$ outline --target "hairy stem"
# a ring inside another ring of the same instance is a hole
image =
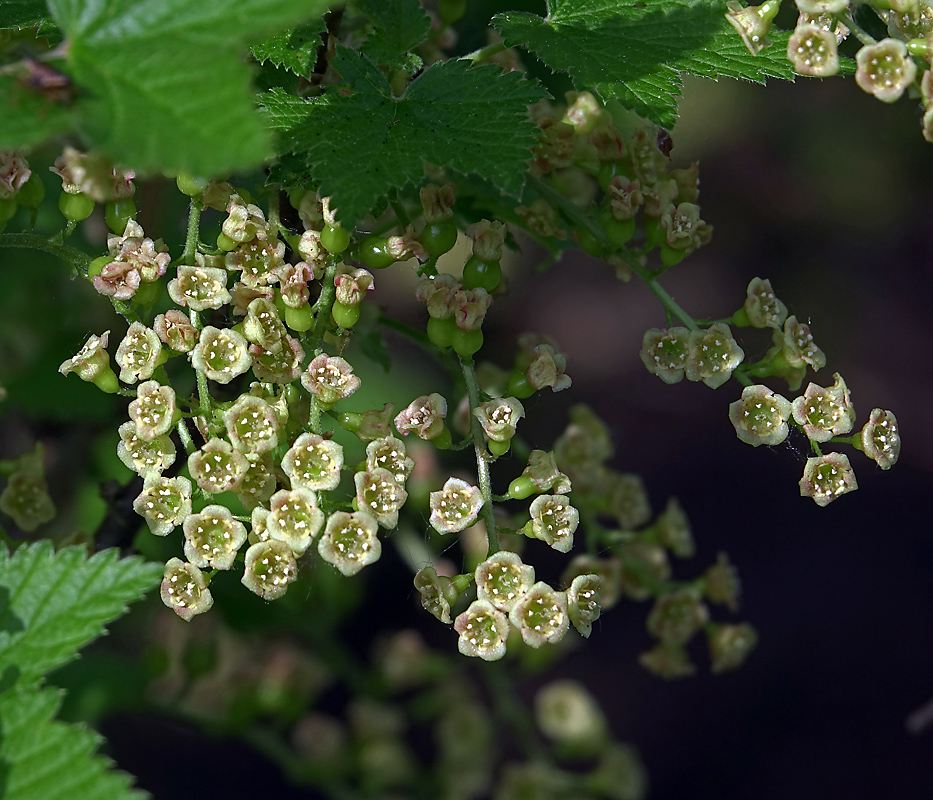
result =
[[[487,558],[500,550],[493,506],[493,499],[489,469],[489,462],[483,445],[484,437],[481,424],[473,412],[480,404],[480,390],[476,376],[472,358],[460,357],[462,370],[467,390],[470,409],[471,431],[476,458],[479,487],[484,503],[479,513],[486,526],[488,545]]]
[[[71,266],[75,273],[79,272],[86,277],[88,267],[93,259],[83,252],[73,247],[47,239],[40,235],[29,233],[11,233],[7,234],[0,234],[0,247],[10,247],[39,250],[54,255],[63,260]]]

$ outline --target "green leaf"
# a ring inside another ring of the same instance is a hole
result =
[[[48,688],[41,691],[14,689],[0,695],[0,796],[7,800],[141,800],[147,795],[131,788],[132,778],[126,774],[111,770],[109,760],[94,754],[102,740],[98,735],[82,726],[66,724],[52,719],[60,707],[62,692]]]
[[[115,160],[140,171],[186,170],[195,174],[214,175],[254,166],[270,155],[270,142],[255,109],[249,70],[242,58],[249,42],[325,9],[328,0],[239,0],[235,5],[205,0],[49,0],[50,10],[68,39],[67,57],[72,79],[82,89],[75,106],[74,126],[92,147],[103,150]]]
[[[359,8],[373,20],[374,29],[360,49],[376,63],[386,65],[393,69],[399,69],[408,62],[404,55],[426,40],[430,30],[430,20],[419,0],[361,0]]]
[[[726,0],[549,0],[546,19],[527,13],[512,12],[495,15],[493,22],[509,46],[521,46],[531,51],[552,69],[569,73],[578,89],[592,90],[606,102],[614,99],[661,126],[673,128],[683,73],[712,78],[724,76],[763,83],[768,76],[793,80],[793,71],[785,56],[788,33],[771,35],[776,44],[753,57],[725,18]]]
[[[117,550],[107,550],[88,558],[84,548],[67,548],[55,553],[47,540],[18,548],[12,555],[0,544],[0,686],[11,677],[7,670],[12,669],[20,685],[34,684],[45,673],[73,659],[79,649],[103,633],[103,625],[124,613],[127,603],[138,599],[157,584],[163,573],[162,565],[144,562],[140,557],[120,558]]]
[[[37,26],[50,20],[46,3],[42,0],[0,0],[0,29],[16,29]]]
[[[401,98],[394,97],[388,82],[369,58],[341,46],[333,63],[349,86],[331,87],[323,97],[303,100],[274,91],[264,95],[263,102],[271,127],[283,132],[287,150],[305,154],[310,180],[317,182],[323,195],[331,195],[339,221],[351,228],[393,189],[423,180],[425,162],[466,173],[482,173],[502,191],[518,193],[538,128],[527,118],[527,106],[544,98],[542,89],[514,72],[506,74],[492,64],[473,68],[467,61],[455,60],[432,65],[413,81]]]
[[[252,55],[261,63],[271,63],[300,77],[308,77],[314,68],[317,50],[322,44],[321,33],[327,29],[322,17],[293,29],[281,32],[251,48]]]

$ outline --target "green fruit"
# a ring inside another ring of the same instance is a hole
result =
[[[528,381],[527,376],[524,372],[514,370],[510,373],[507,394],[518,399],[524,399],[531,396],[535,390]]]
[[[448,252],[456,244],[458,233],[457,226],[452,220],[425,226],[421,234],[421,242],[430,255],[436,257]]]
[[[315,321],[309,304],[306,304],[298,309],[286,306],[284,314],[284,320],[286,325],[293,330],[299,332],[304,332],[310,329]]]
[[[351,306],[344,305],[338,302],[334,302],[332,309],[332,317],[335,323],[340,327],[346,329],[352,328],[358,321],[360,317],[360,309],[359,305]]]
[[[234,250],[238,246],[236,242],[222,232],[217,236],[217,247],[221,250],[227,252]]]
[[[457,328],[453,316],[442,319],[430,317],[427,324],[427,333],[428,337],[432,343],[439,347],[446,348],[452,345]]]
[[[38,208],[46,194],[46,188],[44,183],[34,171],[30,177],[17,194],[16,199],[20,204],[32,209]]]
[[[372,236],[365,239],[361,244],[359,250],[359,258],[365,265],[371,269],[382,269],[387,267],[394,263],[395,259],[387,249],[387,239],[383,237]]]
[[[581,226],[576,230],[579,243],[582,249],[590,255],[599,258],[603,258],[608,253],[609,249],[605,243],[599,239],[586,227]]]
[[[498,262],[485,262],[474,255],[466,263],[463,270],[463,286],[468,289],[482,288],[491,293],[498,285],[501,279],[501,270]]]
[[[176,178],[176,185],[180,192],[190,197],[196,197],[202,194],[209,183],[208,179],[191,175],[182,171]]]
[[[87,271],[88,278],[92,278],[100,274],[104,266],[115,261],[111,256],[103,256],[95,259],[89,264]]]
[[[338,225],[328,225],[322,230],[320,239],[322,246],[331,253],[336,254],[344,252],[350,244],[350,235]]]
[[[162,293],[162,281],[158,280],[150,282],[145,282],[140,285],[133,297],[134,304],[145,307],[152,306],[160,297]]]
[[[473,331],[464,331],[458,328],[455,332],[453,337],[452,346],[455,352],[462,357],[467,357],[471,356],[481,348],[483,343],[483,334],[481,329]]]
[[[458,21],[464,16],[467,5],[467,0],[440,0],[438,9],[442,22],[446,25],[450,25]]]
[[[113,233],[121,236],[125,231],[127,223],[130,219],[135,218],[137,211],[133,198],[127,198],[105,203],[105,220],[108,226]]]
[[[509,498],[521,500],[528,497],[535,492],[535,487],[531,478],[526,475],[521,475],[513,480],[509,486],[508,491]]]
[[[660,245],[664,240],[665,236],[665,232],[660,223],[660,218],[645,216],[643,223],[646,235],[646,244],[649,249]]]
[[[488,449],[490,453],[496,456],[503,456],[509,451],[511,440],[502,441],[490,440],[488,442]]]
[[[636,226],[634,217],[627,220],[621,221],[616,220],[608,211],[600,215],[598,222],[607,234],[612,242],[617,247],[625,244],[631,239],[635,232]]]
[[[672,248],[665,242],[661,244],[660,253],[662,263],[666,267],[674,266],[679,263],[687,256],[687,250],[676,250]]]
[[[95,205],[93,200],[84,194],[74,194],[62,193],[59,197],[59,207],[61,212],[69,221],[78,222],[87,218],[93,211]]]
[[[0,224],[4,224],[14,216],[18,208],[18,203],[16,197],[12,198],[6,198],[0,199]]]

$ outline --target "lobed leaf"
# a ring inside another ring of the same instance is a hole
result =
[[[726,0],[549,0],[547,18],[524,12],[509,12],[496,15],[492,22],[509,46],[520,46],[532,52],[554,70],[569,73],[578,89],[591,90],[607,102],[612,98],[665,128],[674,126],[683,73],[712,78],[729,77],[763,83],[768,76],[793,80],[793,71],[785,55],[788,34],[774,33],[774,46],[753,57],[725,18]]]
[[[83,726],[67,724],[53,719],[61,704],[62,691],[48,688],[40,691],[13,689],[0,695],[0,795],[7,800],[141,800],[148,795],[132,788],[132,777],[112,769],[109,760],[94,754],[102,738]]]
[[[400,68],[406,62],[405,55],[414,49],[427,39],[430,29],[430,20],[419,0],[361,0],[359,8],[373,20],[374,29],[360,49],[376,63],[385,64],[394,69]]]
[[[0,29],[18,29],[36,26],[50,21],[47,7],[44,0],[0,0]]]
[[[279,33],[251,47],[251,54],[261,63],[271,63],[300,77],[308,77],[314,68],[317,51],[322,44],[321,34],[326,30],[323,17]]]
[[[465,173],[481,173],[503,191],[518,193],[537,128],[527,117],[527,106],[544,98],[544,92],[534,83],[490,65],[473,67],[466,61],[454,60],[430,66],[408,86],[402,98],[395,97],[385,77],[367,56],[340,46],[334,64],[348,85],[332,88],[321,98],[302,100],[275,91],[264,95],[263,102],[271,127],[283,132],[287,151],[305,154],[310,179],[319,183],[322,194],[332,196],[338,219],[350,226],[363,218],[389,191],[422,181],[425,162]]]
[[[247,44],[284,27],[326,10],[327,0],[240,0],[235,5],[204,0],[49,0],[50,12],[68,40],[66,69],[79,90],[73,106],[43,109],[50,123],[35,124],[34,102],[18,102],[7,86],[4,109],[4,146],[23,146],[37,142],[48,135],[70,130],[81,133],[89,146],[102,150],[117,161],[140,171],[187,171],[211,176],[257,165],[271,154],[269,136],[256,112],[249,71],[243,60]]]
[[[79,649],[103,633],[103,625],[124,613],[129,602],[139,599],[162,579],[162,566],[134,557],[120,559],[117,550],[107,550],[88,558],[84,548],[67,548],[55,553],[49,541],[43,541],[20,547],[11,555],[4,546],[0,546],[0,687],[13,676],[20,685],[35,684],[43,674],[73,659]]]

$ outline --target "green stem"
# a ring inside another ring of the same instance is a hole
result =
[[[176,428],[183,446],[187,454],[190,455],[197,449],[184,418],[177,423]]]
[[[322,280],[322,286],[321,293],[316,303],[316,317],[312,337],[311,348],[312,356],[320,351],[324,336],[326,332],[331,315],[336,289],[334,281],[337,269],[338,259],[332,255],[327,262]]]
[[[88,267],[93,259],[85,253],[78,249],[62,243],[57,243],[36,234],[26,233],[11,233],[7,234],[0,234],[0,247],[12,247],[38,250],[52,254],[63,260],[71,266],[73,270],[86,276]]]
[[[493,499],[489,469],[489,465],[483,445],[484,438],[482,426],[473,411],[480,406],[480,388],[476,376],[472,358],[461,357],[460,361],[469,399],[472,437],[475,451],[479,488],[484,501],[480,514],[486,526],[488,545],[487,558],[500,550],[493,506]]]
[[[863,45],[874,45],[878,42],[857,23],[856,24],[854,11],[850,11],[844,15],[838,15],[837,20],[850,29],[850,30]]]
[[[2,525],[0,525],[0,541],[6,545],[11,553],[16,550],[20,543],[15,540],[10,536]]]
[[[507,49],[504,42],[498,42],[487,46],[461,57],[460,60],[466,60],[470,61],[474,64],[478,64],[499,53]]]
[[[194,265],[194,258],[199,242],[199,230],[200,216],[204,207],[202,202],[196,198],[192,198],[190,204],[185,248],[177,263],[185,265]]]
[[[413,341],[425,347],[430,349],[434,347],[427,335],[424,331],[388,316],[383,314],[378,318],[377,323],[381,325],[404,335]]]

